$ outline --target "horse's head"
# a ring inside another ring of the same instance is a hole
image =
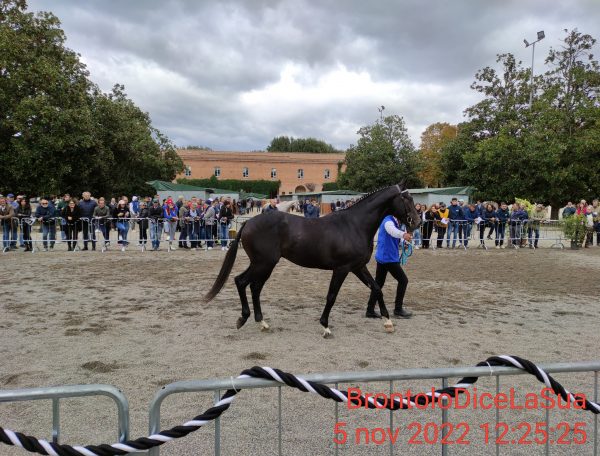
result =
[[[403,182],[395,186],[398,191],[398,195],[395,196],[392,201],[392,208],[391,212],[399,221],[405,225],[410,232],[414,231],[421,224],[421,220],[416,208],[412,197],[406,188]]]

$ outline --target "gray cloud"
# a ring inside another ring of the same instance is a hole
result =
[[[281,134],[318,137],[343,149],[356,141],[356,129],[378,118],[377,106],[386,105],[385,113],[403,115],[416,146],[425,127],[436,121],[461,122],[463,110],[478,99],[468,87],[477,69],[494,64],[496,53],[511,52],[528,65],[532,54],[522,44],[523,38],[533,39],[537,30],[545,30],[547,38],[536,47],[536,68],[541,71],[547,49],[560,46],[563,28],[577,28],[600,39],[600,1],[576,0],[569,2],[549,2],[545,0],[469,0],[457,1],[383,0],[375,2],[327,0],[315,1],[226,0],[222,1],[130,0],[124,3],[113,0],[67,1],[29,0],[31,10],[50,10],[60,18],[68,38],[67,45],[82,55],[94,81],[107,91],[116,83],[124,83],[129,96],[152,117],[154,125],[180,145],[201,144],[218,149],[241,150],[263,149],[273,137]]]

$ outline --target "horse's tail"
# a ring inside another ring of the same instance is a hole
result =
[[[246,223],[244,222],[231,245],[227,253],[220,271],[211,289],[203,298],[204,302],[210,302],[220,291],[223,287],[229,276],[236,258],[238,248],[241,235]]]

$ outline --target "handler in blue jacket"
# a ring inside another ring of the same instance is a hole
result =
[[[399,243],[402,238],[405,242],[410,242],[412,238],[411,234],[400,229],[398,221],[392,216],[388,215],[383,220],[379,228],[378,234],[377,247],[375,257],[377,263],[375,280],[379,287],[383,288],[388,271],[398,282],[395,303],[395,307],[393,315],[400,318],[410,318],[413,313],[403,308],[403,301],[406,291],[408,283],[408,278],[400,266]],[[377,298],[376,292],[372,291],[368,303],[366,314],[366,318],[380,318],[379,314],[375,312],[374,308]]]

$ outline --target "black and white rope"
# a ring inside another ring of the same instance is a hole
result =
[[[219,417],[229,408],[236,394],[242,390],[235,389],[232,381],[233,389],[227,390],[215,405],[186,423],[155,434],[122,443],[81,446],[74,446],[53,443],[6,429],[0,428],[0,442],[24,448],[28,451],[51,456],[103,456],[124,455],[135,452],[147,450],[173,440],[186,436]],[[425,405],[428,400],[427,396],[438,397],[443,394],[456,397],[477,382],[478,377],[465,377],[452,386],[436,390],[425,395],[421,394],[409,398],[397,399],[386,404],[380,402],[376,404],[373,398],[369,397],[365,404],[365,396],[348,398],[348,392],[338,390],[317,382],[308,381],[277,369],[256,366],[243,371],[236,379],[251,378],[259,378],[278,382],[305,392],[309,392],[337,402],[349,402],[370,408],[385,408],[393,410],[406,409],[416,404]],[[495,366],[516,367],[533,375],[569,404],[577,399],[559,383],[543,370],[530,361],[516,356],[493,356],[482,362],[478,363],[476,367]],[[579,398],[578,406],[593,413],[600,414],[600,404],[585,400],[585,404],[581,407],[581,398]]]

